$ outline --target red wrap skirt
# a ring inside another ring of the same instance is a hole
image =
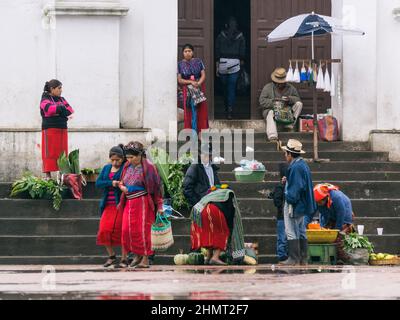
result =
[[[152,255],[155,253],[151,249],[151,227],[155,220],[155,214],[150,205],[151,197],[147,195],[132,199],[127,199],[126,202],[123,214],[122,223],[122,245],[127,252],[131,252],[137,255],[146,256]]]
[[[201,248],[218,249],[225,251],[230,233],[225,217],[222,211],[216,206],[212,204],[208,204],[203,210],[201,215],[202,223],[202,227],[200,227],[196,224],[192,222],[191,229],[191,244],[192,250],[197,250]]]
[[[57,163],[58,158],[63,151],[64,151],[68,157],[68,134],[67,129],[50,128],[48,129],[42,129],[42,159],[43,163],[42,170],[44,172],[51,172],[59,170]]]
[[[122,214],[118,214],[117,208],[115,204],[107,204],[104,210],[100,221],[99,230],[97,236],[97,245],[110,246],[121,246],[122,221]]]

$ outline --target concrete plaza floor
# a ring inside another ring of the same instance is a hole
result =
[[[217,300],[224,299],[246,300],[293,299],[326,299],[330,300],[343,299],[400,299],[400,267],[325,267],[311,266],[299,268],[265,265],[253,266],[231,266],[227,267],[213,266],[154,266],[146,270],[130,270],[126,269],[106,270],[100,266],[87,265],[37,266],[3,265],[0,269],[0,299],[102,299],[170,300],[203,299]]]

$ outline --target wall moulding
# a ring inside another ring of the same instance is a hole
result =
[[[63,16],[67,15],[74,16],[127,16],[129,9],[128,7],[124,7],[117,3],[109,2],[73,2],[58,1],[47,4],[43,9],[45,16]]]

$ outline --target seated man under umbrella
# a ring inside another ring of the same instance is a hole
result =
[[[286,70],[283,68],[277,68],[271,75],[272,82],[265,85],[260,95],[259,102],[262,112],[263,118],[266,119],[266,132],[269,141],[278,141],[278,135],[275,110],[279,109],[284,110],[285,108],[289,110],[290,116],[292,119],[286,127],[290,129],[293,129],[298,117],[301,113],[303,106],[299,94],[295,87],[286,81]]]

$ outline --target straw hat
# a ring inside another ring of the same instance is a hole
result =
[[[287,82],[286,79],[287,74],[285,69],[283,68],[278,68],[274,70],[274,71],[271,75],[271,79],[276,83],[285,83]]]
[[[287,145],[282,147],[282,149],[291,153],[301,154],[305,154],[306,152],[302,150],[302,143],[299,141],[294,139],[290,139],[287,144]]]

